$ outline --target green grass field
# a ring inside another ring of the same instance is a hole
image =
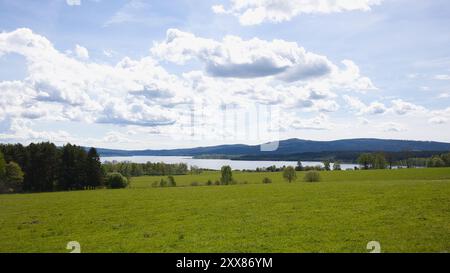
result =
[[[341,171],[337,171],[321,172],[320,174],[323,182],[377,181],[410,180],[450,180],[450,168],[426,168],[422,169],[409,169],[387,170]],[[251,184],[261,184],[263,178],[267,177],[271,179],[273,183],[287,183],[283,179],[281,173],[277,172],[273,173],[239,172],[234,171],[233,178],[240,184],[246,183]],[[220,172],[214,171],[204,172],[198,175],[184,175],[174,176],[177,186],[190,186],[192,182],[196,182],[201,185],[206,185],[208,180],[214,182],[220,179]],[[144,176],[132,178],[131,188],[149,188],[154,181],[159,182],[161,178],[168,178],[165,176]],[[305,172],[297,172],[297,182],[301,182]]]
[[[450,252],[450,168],[398,170],[321,172],[323,180],[317,183],[301,182],[301,172],[297,181],[290,184],[282,180],[281,173],[233,173],[238,185],[164,188],[152,188],[151,183],[161,177],[134,177],[130,188],[118,190],[99,190],[30,194],[0,195],[0,252],[66,252],[67,241],[80,241],[82,252],[368,252],[365,245],[370,241],[380,241],[382,252]],[[213,182],[219,178],[219,172],[208,172],[198,175],[175,176],[178,186],[186,186],[195,181],[204,184],[209,178]],[[260,184],[264,175],[272,179],[273,184]]]

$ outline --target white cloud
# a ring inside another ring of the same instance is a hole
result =
[[[8,119],[0,120],[2,124],[6,124],[5,128],[0,128],[0,140],[7,141],[19,141],[24,142],[49,141],[59,143],[65,143],[70,142],[74,140],[71,135],[67,132],[62,130],[52,131],[38,131],[31,128],[32,122],[28,120],[24,119],[14,119],[6,118]]]
[[[109,49],[105,49],[104,51],[103,49],[103,54],[108,57],[112,57],[118,53],[113,50]]]
[[[211,8],[214,13],[219,14],[223,14],[228,13],[225,10],[224,6],[222,5],[213,5]]]
[[[382,103],[376,101],[371,103],[367,105],[357,98],[346,95],[344,95],[343,98],[351,109],[355,111],[359,114],[361,115],[368,114],[382,114],[386,112],[387,110],[386,106]]]
[[[380,127],[386,132],[395,132],[393,133],[403,132],[407,130],[405,126],[402,124],[395,122],[385,122],[387,123],[382,123]]]
[[[438,95],[438,98],[450,98],[450,93],[446,92],[448,93],[442,93]]]
[[[430,122],[428,123],[437,124],[444,124],[448,122],[448,118],[440,116],[437,116],[433,117],[428,120]]]
[[[315,117],[306,119],[303,119],[295,117],[286,117],[282,121],[280,128],[285,131],[292,130],[292,129],[297,130],[331,130],[334,126],[332,122],[330,122],[329,116],[325,114],[321,113]]]
[[[168,29],[165,42],[155,43],[151,50],[152,54],[158,58],[179,64],[183,64],[192,59],[196,59],[203,63],[205,71],[211,76],[217,77],[246,79],[262,77],[273,77],[273,79],[288,82],[320,80],[324,84],[340,85],[347,89],[371,90],[375,88],[369,79],[360,75],[359,69],[351,60],[344,60],[342,69],[332,63],[324,56],[309,52],[294,42],[289,42],[282,40],[267,41],[256,38],[245,40],[235,36],[225,36],[222,41],[198,37],[190,33],[174,29]]]
[[[235,36],[227,36],[221,41],[197,37],[193,34],[175,29],[168,29],[165,42],[156,43],[151,50],[154,55],[158,57],[178,64],[182,64],[191,59],[195,58],[204,63],[206,72],[213,76],[220,77],[251,78],[277,75],[281,79],[288,81],[303,80],[323,76],[329,74],[332,69],[332,64],[326,57],[305,51],[304,47],[299,47],[296,43],[288,42],[281,40],[266,41],[255,38],[247,41]]]
[[[391,101],[392,105],[392,110],[396,113],[400,115],[402,115],[415,112],[425,113],[426,111],[426,109],[424,107],[420,106],[407,102],[404,101],[400,99],[396,99],[396,100]]]
[[[336,101],[332,100],[319,100],[314,102],[314,108],[316,111],[327,112],[334,112],[338,110],[339,108],[339,106]]]
[[[389,112],[390,113],[394,113],[398,115],[414,114],[419,114],[423,115],[428,113],[427,109],[421,106],[405,101],[401,99],[396,99],[391,101],[391,105],[392,106],[388,107],[384,104],[377,101],[367,104],[363,103],[360,99],[346,95],[344,95],[343,98],[351,109],[355,111],[360,115],[369,114],[381,114]]]
[[[385,113],[387,109],[386,109],[385,105],[379,102],[372,102],[367,108],[365,111],[366,113],[371,114],[380,114]]]
[[[83,60],[85,60],[89,59],[89,54],[88,50],[84,47],[79,45],[76,45],[75,48],[75,53],[77,57]]]
[[[433,110],[428,112],[428,116],[431,117],[428,119],[428,123],[433,124],[446,124],[450,119],[450,107],[446,107],[448,108]]]
[[[188,89],[184,87],[183,82],[177,77],[168,73],[149,57],[138,60],[124,59],[115,66],[93,63],[81,62],[56,50],[47,39],[34,33],[28,29],[19,29],[12,32],[0,34],[0,54],[15,53],[22,55],[26,58],[28,74],[25,80],[18,82],[0,82],[0,88],[6,90],[0,99],[0,103],[8,103],[9,107],[2,108],[0,115],[16,117],[21,116],[32,118],[46,117],[45,112],[37,109],[52,109],[52,115],[46,118],[57,120],[80,120],[88,122],[96,122],[119,124],[138,124],[144,126],[152,126],[176,122],[170,109],[175,105],[182,103],[189,103]],[[87,58],[88,52],[78,45],[78,57]]]
[[[81,5],[81,0],[66,0],[67,5],[72,6],[77,6]]]
[[[239,22],[243,25],[256,25],[266,21],[278,23],[279,22],[292,20],[290,19],[301,14],[324,14],[348,11],[353,11],[357,10],[362,11],[369,11],[372,6],[380,4],[383,0],[303,0],[299,1],[283,0],[231,0],[230,8],[228,9],[224,8],[223,5],[215,5],[211,8],[215,13],[222,14],[231,14],[239,18]]]
[[[200,38],[188,33],[168,31],[167,41],[152,47],[153,55],[181,64],[193,58],[205,63],[205,71],[190,71],[179,76],[168,73],[151,55],[136,60],[126,57],[115,65],[97,63],[93,60],[87,61],[90,53],[78,44],[70,54],[63,53],[54,47],[50,41],[28,29],[19,29],[11,32],[0,33],[0,55],[14,53],[25,56],[28,74],[23,81],[0,81],[0,120],[40,122],[53,121],[109,124],[144,129],[146,133],[185,138],[194,132],[215,138],[220,137],[231,139],[234,133],[233,128],[223,128],[218,119],[227,111],[244,110],[259,104],[269,107],[278,107],[284,116],[282,127],[289,131],[302,129],[321,130],[336,128],[330,117],[323,113],[339,111],[340,106],[336,100],[337,92],[357,91],[362,92],[375,89],[369,78],[361,75],[358,66],[349,60],[345,60],[339,65],[332,64],[326,57],[307,52],[296,44],[283,41],[243,40],[237,37],[226,37],[222,41]],[[11,127],[15,122],[10,122],[4,125],[6,132],[3,138],[17,135],[17,139],[35,139],[46,137],[61,141],[69,135],[59,131],[45,133],[29,129],[22,135]],[[132,142],[133,138],[110,134],[96,140],[74,138],[70,140],[106,143],[111,140]],[[225,74],[230,66],[246,73],[233,76]],[[320,62],[331,68],[325,73],[317,72]],[[376,103],[368,106],[374,113],[378,111]],[[297,118],[304,114],[312,118]],[[291,81],[288,77],[300,79]]]

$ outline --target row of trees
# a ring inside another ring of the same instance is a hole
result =
[[[25,146],[19,144],[0,145],[0,153],[4,154],[4,159],[7,165],[14,166],[9,168],[15,169],[15,177],[20,177],[20,173],[23,172],[23,180],[12,190],[15,192],[25,191],[26,192],[39,192],[61,190],[88,189],[94,188],[103,185],[105,174],[102,169],[99,156],[95,148],[92,148],[88,151],[81,147],[69,144],[59,148],[53,144],[48,142],[27,145]],[[19,178],[14,181],[18,182]]]
[[[188,167],[186,163],[167,164],[162,162],[152,163],[151,162],[143,163],[121,162],[114,161],[112,162],[104,162],[103,165],[104,170],[108,173],[115,172],[119,173],[126,177],[138,176],[147,175],[157,176],[174,175],[182,175],[188,173]]]
[[[383,169],[387,168],[388,164],[388,163],[384,154],[382,153],[363,153],[358,157],[357,161],[359,165],[360,165],[362,169]]]
[[[394,164],[399,167],[413,168],[418,167],[450,167],[450,153],[447,153],[439,155],[434,155],[428,158],[410,158],[402,160],[397,161],[393,161],[389,158],[389,154],[381,153],[364,153],[359,156],[357,160],[362,169],[379,169],[392,168]]]

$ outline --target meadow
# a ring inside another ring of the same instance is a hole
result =
[[[321,180],[323,182],[375,181],[411,180],[450,180],[450,168],[423,168],[419,169],[406,169],[384,170],[370,170],[334,171],[320,172]],[[273,183],[286,183],[280,172],[249,172],[233,171],[233,177],[238,184],[261,184],[264,177],[271,179]],[[220,180],[220,172],[216,171],[208,171],[193,175],[174,175],[177,186],[189,186],[194,182],[200,185],[206,185],[209,179],[213,183]],[[153,182],[158,182],[162,179],[167,179],[167,176],[142,176],[132,178],[131,188],[146,188],[151,187]],[[297,172],[297,182],[301,182],[305,172]]]
[[[213,182],[219,179],[220,172],[206,172],[196,175],[175,176],[177,187],[154,188],[150,185],[163,177],[133,177],[128,189],[79,191],[44,193],[0,195],[0,252],[68,252],[65,245],[70,241],[79,241],[82,252],[368,252],[365,245],[370,241],[380,241],[382,252],[450,252],[450,168],[431,169],[416,169],[321,172],[322,181],[314,183],[301,182],[302,172],[297,173],[297,182],[288,183],[283,180],[281,173],[260,173],[232,172],[238,184],[225,186],[189,186],[193,181],[204,185],[209,179]],[[261,184],[264,177],[270,178],[274,183]]]

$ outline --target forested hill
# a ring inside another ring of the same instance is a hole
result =
[[[308,153],[333,152],[344,151],[348,152],[357,151],[382,151],[389,152],[412,151],[434,151],[443,152],[450,151],[450,143],[427,141],[395,140],[383,139],[365,139],[351,139],[328,141],[317,141],[297,139],[280,140],[278,150],[270,152],[260,152],[260,145],[245,145],[241,144],[191,148],[185,149],[157,150],[119,150],[96,148],[101,156],[131,156],[135,155],[174,156],[179,156],[222,155],[227,156],[250,155],[258,156],[274,154],[274,155]]]

